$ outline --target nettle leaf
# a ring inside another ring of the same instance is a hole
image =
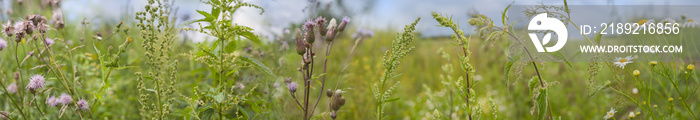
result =
[[[547,111],[547,109],[546,109],[548,104],[547,103],[547,93],[546,89],[540,89],[539,92],[540,92],[537,98],[536,97],[538,113],[537,120],[543,120],[546,118],[544,117]]]
[[[598,34],[596,36],[595,40],[597,44],[600,44],[601,38],[602,40],[602,35],[603,31],[605,31],[608,27],[609,26],[604,26],[606,27],[601,28],[600,32],[598,32]],[[611,22],[609,22],[608,25],[613,23]]]
[[[206,53],[207,55],[216,59],[218,59],[218,57],[206,49],[204,49],[206,48],[200,45],[198,45],[196,46],[200,48],[202,52]]]
[[[250,31],[246,30],[242,31],[238,34],[244,37],[257,44],[260,44],[261,42],[260,38],[256,35]]]
[[[558,52],[549,52],[547,53],[553,56],[558,59],[563,60],[566,65],[573,71],[575,71],[575,70],[571,64],[571,63],[562,53],[557,51]]]
[[[211,120],[211,118],[214,113],[214,109],[210,108],[208,109],[207,109],[204,111],[200,113],[200,118],[203,120]]]
[[[215,99],[217,103],[222,103],[224,99],[224,97],[223,93],[219,93],[213,98]]]
[[[233,40],[230,42],[229,41],[227,45],[226,43],[225,50],[225,52],[230,53],[236,50],[238,46],[237,41]]]
[[[238,58],[243,61],[250,64],[254,65],[254,66],[262,71],[266,74],[269,75],[274,76],[274,75],[270,69],[261,62],[256,59],[244,56],[239,56]]]
[[[214,20],[216,17],[213,15],[204,11],[198,10],[196,10],[197,12],[205,17],[204,20]]]
[[[517,56],[515,57],[508,57],[509,61],[506,64],[504,70],[503,79],[506,83],[504,84],[508,85],[508,84],[510,77],[509,75],[513,65],[516,63],[514,62],[520,58]]]

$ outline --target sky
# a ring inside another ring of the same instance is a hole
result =
[[[500,14],[509,4],[520,5],[535,5],[542,3],[549,5],[563,5],[563,1],[559,0],[343,0],[351,9],[357,11],[365,5],[364,2],[374,2],[375,4],[371,11],[357,14],[349,16],[352,20],[351,24],[357,28],[367,28],[377,30],[400,30],[404,25],[409,24],[418,17],[423,18],[417,27],[417,31],[421,32],[423,36],[432,36],[449,35],[450,31],[436,26],[438,23],[432,19],[431,12],[452,15],[462,24],[462,28],[469,33],[473,28],[466,23],[468,19],[467,14],[471,11],[475,10],[490,17],[495,21],[500,21]],[[261,15],[259,10],[250,8],[244,8],[235,14],[234,22],[251,27],[257,33],[269,38],[276,35],[281,35],[289,24],[301,23],[306,20],[308,14],[306,10],[309,0],[243,0],[260,6],[265,9],[265,13]],[[104,20],[111,21],[118,21],[124,19],[134,19],[132,18],[125,18],[125,14],[133,15],[134,11],[141,11],[146,3],[146,0],[63,0],[62,6],[67,19],[73,21],[79,21],[86,17],[94,21]],[[700,1],[686,0],[570,0],[568,5],[683,5],[700,5]],[[208,10],[211,8],[199,0],[175,0],[175,6],[179,8],[177,14],[181,18],[188,16],[192,19],[198,19],[203,17],[195,13],[195,10]],[[339,2],[336,0],[318,0],[323,4],[334,2]],[[16,1],[10,0],[5,2]]]

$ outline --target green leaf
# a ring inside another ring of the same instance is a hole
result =
[[[534,91],[537,86],[539,79],[539,77],[535,76],[533,77],[528,81],[528,85],[530,94],[531,95],[535,93],[535,91]]]
[[[508,85],[509,81],[509,77],[510,77],[509,75],[512,68],[512,67],[517,59],[519,59],[519,57],[514,57],[516,58],[510,57],[508,57],[509,61],[506,64],[504,70],[503,79],[506,85]]]
[[[238,34],[244,37],[257,44],[260,44],[261,42],[260,38],[256,35],[250,31],[246,30],[245,30],[240,33]]]
[[[200,45],[197,45],[197,48],[198,46],[201,50],[201,51],[205,53],[211,57],[216,58],[214,59],[218,59],[218,57],[206,49]]]
[[[596,36],[595,40],[597,44],[601,44],[600,43],[602,36],[603,31],[604,31],[609,27],[607,26],[606,26],[602,28],[601,29]],[[608,25],[613,23],[611,22],[609,22]]]
[[[201,113],[200,114],[200,118],[203,120],[211,120],[211,118],[214,113],[214,109],[210,108],[208,109],[207,109]]]
[[[213,18],[211,19],[215,18],[213,15],[204,11],[199,10],[195,10],[200,14],[202,15],[206,18],[205,19]]]
[[[228,45],[227,43],[225,47],[225,52],[230,53],[236,50],[238,46],[237,41],[233,40],[232,39],[229,43],[228,41]]]
[[[547,93],[546,89],[540,89],[539,92],[540,92],[537,98],[536,97],[538,113],[537,120],[543,120],[546,118],[544,117],[547,111]]]
[[[256,59],[244,56],[239,56],[238,58],[243,61],[249,63],[253,65],[257,68],[261,70],[266,74],[271,76],[275,76],[274,75],[270,69],[261,62]]]
[[[573,71],[575,71],[570,61],[567,59],[566,58],[562,53],[557,51],[558,52],[549,52],[547,53],[555,57],[556,58],[563,60],[565,64],[567,64],[568,67]]]
[[[224,99],[224,97],[223,93],[219,93],[213,98],[215,99],[217,103],[222,103]]]
[[[398,100],[401,98],[393,98],[386,100],[385,103],[393,102]]]
[[[502,21],[503,25],[507,25],[506,20],[506,13],[509,8],[510,6],[511,8],[511,5],[515,2],[513,1],[512,3],[508,5],[502,13]]]
[[[564,0],[564,4],[565,10],[566,13],[570,13],[570,11],[567,1],[568,0]]]

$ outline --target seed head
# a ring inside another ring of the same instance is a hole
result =
[[[633,73],[634,76],[639,76],[640,75],[640,71],[638,70],[634,70]]]
[[[636,95],[637,93],[638,95],[638,89],[637,88],[633,88],[632,91],[632,93]]]
[[[28,84],[25,88],[27,90],[31,91],[33,94],[37,89],[41,89],[44,88],[44,84],[45,80],[44,76],[40,75],[36,74],[38,75],[35,75],[30,78],[30,82]]]

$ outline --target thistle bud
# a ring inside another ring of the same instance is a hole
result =
[[[19,72],[14,72],[14,78],[15,80],[19,80],[20,74]]]
[[[314,30],[315,24],[313,22],[309,21],[305,23],[304,27],[306,31],[305,36],[306,41],[310,44],[313,44],[314,40],[315,42]]]
[[[351,21],[349,17],[345,16],[341,22],[338,26],[337,31],[342,32],[343,32],[349,22]]]
[[[54,27],[58,28],[56,29],[61,29],[65,27],[65,23],[62,21],[56,21],[54,25]]]
[[[315,20],[316,27],[317,25],[322,36],[327,36],[325,35],[327,34],[322,32],[328,30],[325,27],[326,19],[320,16]]]
[[[331,97],[333,94],[332,90],[331,89],[327,89],[326,93],[327,97]]]
[[[296,36],[295,40],[296,46],[296,50],[299,55],[303,55],[306,51],[306,44],[303,40],[303,37],[301,35],[302,33],[300,29],[297,29],[296,32]]]
[[[283,81],[287,84],[290,84],[291,82],[291,78],[287,78]]]
[[[340,107],[341,105],[342,107],[345,103],[345,97],[341,97],[339,100]]]
[[[331,117],[332,119],[336,119],[337,117],[336,113],[335,112],[331,112]]]
[[[335,30],[335,26],[330,26],[330,27],[327,32],[326,41],[328,42],[332,42],[335,38],[336,34]]]
[[[288,84],[288,88],[291,93],[295,93],[296,91],[298,86],[296,82],[290,82],[292,83]]]

